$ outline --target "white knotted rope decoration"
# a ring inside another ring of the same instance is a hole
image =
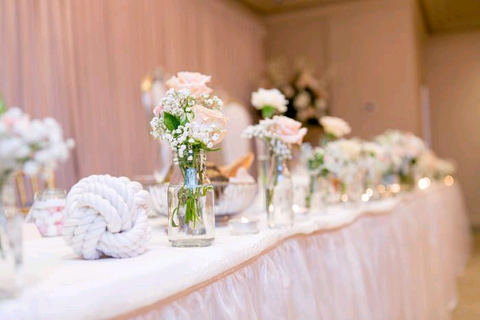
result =
[[[76,254],[90,260],[97,259],[103,255],[119,258],[133,257],[143,253],[146,249],[146,244],[150,238],[151,230],[147,220],[147,211],[150,205],[151,198],[149,193],[145,191],[140,183],[132,181],[125,177],[118,178],[107,175],[92,175],[79,181],[70,191],[67,197],[66,219],[63,231],[63,236],[67,245],[71,246]]]

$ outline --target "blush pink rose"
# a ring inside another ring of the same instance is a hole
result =
[[[155,107],[153,111],[153,112],[156,117],[160,116],[163,112],[164,107],[163,105],[159,105]]]
[[[167,87],[172,88],[176,90],[185,89],[189,90],[192,96],[198,97],[204,94],[210,94],[213,90],[206,85],[211,80],[211,76],[207,76],[196,72],[179,72],[177,75],[172,77],[166,83]]]
[[[285,143],[290,144],[302,144],[303,139],[307,132],[307,128],[301,128],[302,124],[299,122],[287,117],[283,116],[274,116],[273,119],[276,123],[275,132],[279,138],[281,140]]]
[[[213,129],[210,135],[212,141],[214,145],[220,143],[225,137],[227,131],[226,126],[228,118],[224,116],[222,112],[215,110],[206,108],[200,105],[196,105],[192,107],[192,109],[194,116],[192,123],[197,124],[202,131],[211,128]],[[214,135],[217,139],[213,139]]]

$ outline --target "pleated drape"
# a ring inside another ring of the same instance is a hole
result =
[[[214,0],[0,0],[0,91],[9,106],[18,105],[35,117],[53,116],[64,126],[67,136],[75,138],[77,144],[72,157],[59,171],[59,184],[68,187],[81,177],[96,173],[132,176],[151,172],[156,165],[158,148],[149,136],[149,127],[141,105],[139,85],[142,77],[154,67],[161,65],[170,73],[182,70],[194,70],[213,75],[213,87],[226,91],[232,97],[247,102],[252,88],[252,78],[262,65],[264,28],[259,18],[232,2]]]

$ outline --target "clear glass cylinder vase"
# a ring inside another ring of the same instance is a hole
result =
[[[325,206],[330,206],[338,204],[341,200],[342,192],[342,183],[335,176],[331,174],[327,174],[327,175],[319,177],[317,182],[318,184],[318,191],[322,200],[322,204]]]
[[[203,152],[192,154],[183,156],[185,157],[174,156],[174,168],[168,191],[168,237],[171,244],[176,247],[201,247],[210,245],[215,239],[214,191],[207,174],[206,163],[206,154]]]
[[[13,183],[13,178],[9,175],[0,176],[0,300],[11,298],[16,294],[19,289],[19,272],[22,261],[22,218],[18,210],[15,206],[15,199]]]
[[[290,173],[288,169],[287,160],[281,157],[276,156],[272,156],[269,173],[267,181],[266,206],[268,225],[271,228],[275,228],[293,225],[294,223],[293,196],[293,184]]]
[[[257,191],[257,199],[256,201],[258,211],[264,211],[265,207],[268,173],[269,175],[270,160],[271,162],[269,148],[267,142],[261,139],[255,139],[255,145],[257,156],[257,182],[258,186]]]
[[[359,168],[353,167],[348,170],[347,174],[342,181],[343,185],[342,199],[341,197],[342,202],[355,205],[362,201],[362,197],[365,191],[365,171]]]

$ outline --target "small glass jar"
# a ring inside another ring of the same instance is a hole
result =
[[[182,157],[174,155],[174,168],[168,191],[168,237],[171,244],[176,247],[201,247],[208,246],[213,243],[215,231],[214,196],[214,191],[207,174],[206,165],[206,155],[203,151]]]
[[[29,214],[29,218],[36,226],[40,234],[44,237],[50,237],[61,236],[66,217],[65,212],[67,192],[62,189],[46,189],[46,190],[35,192],[34,203]]]
[[[293,185],[290,173],[288,169],[287,160],[278,156],[272,156],[267,185],[266,206],[268,225],[271,228],[276,228],[286,226],[290,226],[294,224],[293,195]]]

